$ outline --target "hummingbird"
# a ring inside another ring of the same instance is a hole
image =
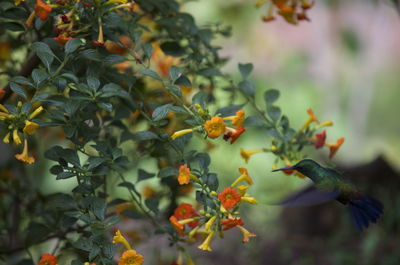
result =
[[[291,196],[280,203],[281,205],[290,206],[312,205],[321,203],[336,199],[340,203],[348,207],[355,227],[360,231],[368,227],[371,222],[376,223],[379,218],[383,213],[383,204],[377,200],[366,195],[361,192],[342,174],[333,169],[323,167],[316,162],[310,159],[305,159],[292,166],[273,170],[272,172],[284,170],[296,170],[309,178],[314,182],[314,186],[298,194]]]

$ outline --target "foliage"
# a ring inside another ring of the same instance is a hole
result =
[[[310,117],[299,130],[290,127],[289,118],[283,114],[277,103],[279,91],[272,88],[264,93],[265,105],[263,109],[255,104],[256,88],[249,78],[253,68],[252,64],[239,64],[241,79],[238,83],[220,69],[227,60],[218,55],[219,48],[211,42],[219,35],[229,36],[229,28],[218,24],[199,28],[190,14],[180,11],[180,3],[172,0],[139,0],[133,3],[122,0],[57,0],[53,1],[31,0],[8,0],[0,2],[1,70],[9,76],[8,83],[1,91],[0,117],[3,142],[17,148],[23,145],[22,153],[9,158],[1,179],[1,190],[0,255],[7,262],[26,264],[36,263],[36,259],[28,255],[30,248],[53,239],[57,240],[56,246],[41,257],[41,262],[57,263],[55,256],[66,255],[72,264],[92,263],[101,264],[115,264],[116,244],[121,243],[128,249],[120,255],[119,264],[142,264],[143,256],[134,251],[119,230],[111,241],[111,231],[130,220],[144,220],[153,224],[153,232],[167,234],[171,243],[176,246],[178,261],[185,255],[188,264],[194,264],[186,249],[188,243],[202,241],[197,248],[211,252],[211,241],[233,227],[239,229],[245,242],[256,235],[246,229],[239,210],[242,203],[256,204],[257,200],[246,191],[254,183],[246,168],[240,167],[237,178],[229,187],[219,187],[219,174],[210,170],[211,159],[206,150],[190,150],[192,138],[199,136],[200,141],[220,143],[219,136],[233,144],[241,137],[246,137],[245,127],[253,126],[266,131],[271,141],[269,147],[248,151],[242,149],[241,154],[246,163],[254,153],[269,152],[276,156],[275,169],[279,163],[290,165],[305,157],[304,147],[313,145],[317,148],[328,146],[332,157],[343,142],[343,137],[336,143],[325,143],[326,132],[316,133],[321,127],[333,125],[330,121],[319,123],[312,110],[308,110]],[[67,179],[75,180],[76,184],[70,193],[39,192],[35,184],[35,171],[45,159],[51,163],[50,173],[62,184]],[[219,105],[215,95],[216,91],[225,91],[229,103],[215,112],[211,111]],[[147,186],[144,191],[138,190],[138,183],[152,178],[160,184],[159,191]],[[158,173],[138,166],[143,161],[157,161]],[[197,205],[185,203],[178,204],[193,189]],[[258,112],[256,116],[246,116],[244,109],[248,107]],[[19,252],[22,260],[10,261],[13,254]],[[122,188],[127,191],[128,196],[119,195]],[[33,165],[22,168],[22,162]],[[132,178],[132,172],[137,172],[136,179]],[[13,56],[19,53],[27,56]]]

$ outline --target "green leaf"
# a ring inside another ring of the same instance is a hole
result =
[[[215,173],[209,173],[208,175],[207,173],[206,179],[206,183],[208,186],[212,191],[216,191],[218,188],[219,184],[217,176]]]
[[[184,75],[180,75],[180,77],[173,83],[176,85],[184,86],[186,87],[190,87],[192,86],[191,82],[188,77],[187,77]]]
[[[143,215],[140,213],[135,211],[129,210],[125,210],[121,212],[122,215],[132,219],[139,219],[143,218]]]
[[[27,95],[24,89],[19,85],[17,83],[11,82],[10,85],[11,90],[17,94],[25,99],[27,99]]]
[[[93,92],[98,91],[96,90],[100,87],[100,83],[99,79],[96,78],[92,76],[88,76],[87,79],[87,84],[89,87]]]
[[[158,176],[160,178],[162,178],[174,176],[178,176],[179,173],[177,168],[169,166],[164,168],[163,168],[159,171]]]
[[[133,134],[133,136],[134,140],[139,141],[150,140],[154,140],[159,139],[158,135],[150,131],[143,131]]]
[[[155,121],[159,121],[166,117],[169,112],[170,112],[170,108],[171,104],[166,104],[156,108],[153,112],[152,115],[152,119]]]
[[[198,74],[206,77],[221,76],[222,76],[222,75],[218,69],[214,68],[205,68],[200,70],[196,73]]]
[[[67,179],[75,176],[76,174],[72,172],[62,172],[58,174],[57,175],[56,179],[58,180],[63,179]]]
[[[165,54],[178,57],[181,56],[185,55],[185,49],[180,46],[178,42],[175,42],[171,41],[169,42],[165,42],[160,45],[160,47]]]
[[[79,53],[81,57],[85,58],[90,60],[97,61],[101,62],[103,60],[103,56],[100,53],[93,49],[86,49]]]
[[[127,58],[124,57],[119,55],[113,54],[108,56],[103,60],[104,64],[108,65],[112,65],[126,61],[127,61]]]
[[[145,204],[147,208],[155,213],[158,213],[159,199],[155,198],[149,198],[145,200]]]
[[[113,216],[107,220],[106,224],[108,227],[113,226],[117,224],[122,221],[121,217],[117,216]]]
[[[268,106],[267,109],[268,116],[274,121],[277,121],[281,115],[281,109],[279,107],[275,106]]]
[[[194,104],[198,104],[202,106],[203,107],[205,107],[205,103],[206,103],[209,96],[209,94],[204,91],[200,90],[202,91],[197,92],[192,98],[192,103]]]
[[[204,170],[208,169],[209,166],[211,162],[210,156],[206,153],[198,153],[195,157],[195,159],[197,162],[200,168],[200,169]]]
[[[35,243],[37,243],[44,239],[45,237],[49,235],[50,232],[48,227],[40,223],[35,222],[31,222],[27,228],[26,245],[31,245]]]
[[[34,82],[37,87],[41,82],[42,82],[48,78],[49,78],[49,76],[45,70],[41,69],[34,69],[31,75]]]
[[[151,57],[153,52],[153,48],[150,44],[146,43],[142,46],[142,48],[144,53],[146,57],[146,58],[150,58]]]
[[[64,73],[60,76],[70,80],[71,81],[73,81],[75,83],[79,83],[79,80],[74,74],[70,73]]]
[[[54,59],[55,55],[47,44],[43,42],[36,42],[31,45],[32,50],[33,50],[36,54],[48,70],[49,70],[52,63]]]
[[[25,31],[25,30],[24,26],[19,23],[15,22],[5,22],[4,24],[3,22],[1,26],[8,30],[16,32],[14,31]]]
[[[250,63],[246,64],[241,64],[239,63],[238,67],[243,79],[246,79],[252,71],[253,69],[253,64]]]
[[[258,117],[254,116],[250,116],[246,118],[243,124],[246,128],[247,126],[251,127],[261,127],[266,126],[266,122],[262,119]]]
[[[89,256],[89,260],[93,260],[96,256],[98,256],[101,250],[101,248],[95,244],[93,244],[91,250],[90,248]]]
[[[157,73],[150,69],[143,69],[138,72],[140,74],[146,75],[152,77],[152,78],[157,80],[162,81],[162,79]]]
[[[141,182],[140,181],[154,177],[156,175],[153,173],[149,173],[142,169],[139,169],[138,172],[138,177],[137,182]]]
[[[250,81],[248,80],[244,80],[239,83],[239,90],[244,94],[249,97],[254,98],[255,94],[255,88],[254,84]]]
[[[182,73],[182,69],[179,67],[175,66],[171,66],[169,70],[169,76],[173,84],[176,80],[180,77]]]
[[[22,76],[16,76],[14,77],[9,81],[24,85],[33,86],[33,85],[26,77]]]
[[[83,39],[79,38],[75,38],[68,40],[66,44],[65,45],[64,50],[65,48],[65,53],[68,54],[72,53],[78,49],[83,43],[84,45]]]
[[[264,94],[264,99],[266,103],[266,105],[269,105],[273,103],[279,98],[280,94],[280,92],[278,90],[274,89],[268,89]]]
[[[172,93],[179,97],[182,97],[181,88],[177,87],[179,86],[171,85],[167,85],[166,88]]]
[[[80,237],[77,241],[73,242],[72,244],[75,248],[89,252],[90,252],[93,247],[93,242],[89,239],[84,237]]]

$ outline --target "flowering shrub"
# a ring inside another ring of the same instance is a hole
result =
[[[218,174],[210,171],[211,160],[206,150],[189,150],[192,139],[229,145],[246,136],[246,127],[253,126],[269,132],[270,145],[257,150],[241,150],[240,154],[246,164],[252,155],[268,151],[276,157],[272,170],[280,164],[291,165],[305,157],[304,147],[313,145],[317,148],[328,147],[332,158],[343,142],[343,137],[335,143],[326,143],[327,133],[322,128],[333,125],[330,121],[320,123],[312,110],[308,110],[309,118],[299,130],[290,127],[289,119],[276,104],[280,91],[271,89],[264,92],[265,109],[255,103],[256,88],[248,78],[253,68],[252,64],[239,64],[241,81],[237,83],[228,75],[220,71],[225,60],[219,57],[218,48],[211,41],[218,35],[228,36],[229,31],[220,25],[197,27],[192,16],[180,10],[180,2],[169,0],[55,0],[5,0],[0,3],[0,28],[1,38],[0,49],[1,71],[9,75],[0,94],[0,117],[2,140],[15,153],[7,161],[7,170],[3,169],[1,180],[1,209],[13,215],[0,221],[0,255],[6,259],[20,252],[20,258],[30,260],[36,264],[65,264],[56,260],[69,257],[73,264],[126,264],[142,264],[146,259],[124,236],[123,224],[138,219],[152,224],[155,231],[167,235],[177,250],[176,264],[182,264],[184,256],[187,264],[195,264],[185,248],[194,243],[199,250],[211,251],[217,237],[222,238],[225,231],[236,228],[242,233],[242,242],[247,243],[255,234],[255,228],[247,228],[245,216],[239,215],[242,203],[256,205],[257,201],[251,194],[251,170],[239,166],[237,177],[230,186],[220,187]],[[74,188],[68,193],[39,192],[35,184],[37,171],[47,163],[51,164],[50,173],[62,184],[67,179],[74,179]],[[296,0],[289,8],[284,1],[271,1],[269,9],[278,8],[278,13],[291,23],[306,18],[304,11],[313,5],[303,0],[301,10]],[[29,248],[56,239],[57,243],[39,258],[28,255]],[[214,92],[224,89],[232,95],[229,105],[214,111],[218,104]],[[148,179],[156,179],[160,186],[157,191],[147,185],[141,192],[137,184]],[[157,161],[158,171],[139,168],[140,161]],[[176,203],[193,190],[196,203]],[[127,249],[121,253],[116,250],[119,242]],[[245,109],[257,112],[256,116],[247,116]],[[119,195],[124,188],[129,196]]]

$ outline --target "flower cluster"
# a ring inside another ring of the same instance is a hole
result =
[[[289,23],[296,24],[300,21],[305,20],[310,21],[306,13],[307,10],[313,7],[314,3],[307,0],[257,0],[256,5],[257,9],[258,8],[264,5],[267,6],[267,13],[262,18],[264,22],[269,22],[275,20],[275,14],[277,14],[285,19]]]
[[[193,242],[199,237],[204,237],[203,242],[197,247],[202,250],[209,251],[212,250],[210,245],[215,235],[218,234],[222,237],[222,232],[236,227],[243,234],[243,243],[249,242],[250,237],[256,236],[243,227],[244,222],[241,218],[238,210],[241,203],[246,202],[252,204],[257,204],[257,200],[248,194],[247,190],[253,181],[246,168],[239,168],[240,175],[229,187],[225,187],[222,192],[218,193],[214,191],[208,191],[207,198],[213,202],[214,208],[205,206],[203,210],[196,211],[192,205],[187,203],[182,203],[175,209],[174,214],[169,219],[171,224],[177,232],[180,237],[184,237],[189,242]],[[196,177],[196,183],[204,186],[200,178]]]
[[[56,257],[52,255],[47,253],[48,254],[45,254],[41,255],[41,257],[38,263],[38,265],[57,265],[57,261],[58,262]]]
[[[28,135],[33,135],[36,131],[39,126],[39,124],[33,120],[45,109],[41,106],[37,107],[30,113],[31,107],[30,103],[23,104],[19,101],[16,108],[11,106],[7,108],[4,105],[0,104],[0,120],[4,125],[7,131],[3,139],[3,143],[9,144],[12,140],[16,145],[20,145],[24,140],[24,144],[23,153],[15,155],[15,158],[21,161],[26,163],[31,164],[35,162],[35,157],[29,156],[28,149],[28,143],[27,139]],[[21,140],[21,134],[23,135]]]
[[[245,128],[243,125],[245,118],[245,112],[242,110],[238,110],[235,115],[222,118],[223,117],[217,116],[209,117],[204,123],[203,125],[190,129],[186,129],[178,131],[171,135],[171,139],[175,139],[189,133],[196,132],[204,132],[208,137],[213,139],[217,138],[222,135],[224,140],[226,141],[230,140],[230,144],[232,144],[245,132]],[[203,115],[204,110],[197,104],[198,113]],[[230,121],[233,127],[226,126],[226,121]]]
[[[139,265],[143,264],[144,260],[144,257],[136,252],[135,250],[131,248],[131,246],[124,236],[123,236],[119,230],[117,230],[114,237],[112,242],[113,244],[122,243],[127,250],[123,252],[121,257],[120,257],[118,261],[118,265]]]

